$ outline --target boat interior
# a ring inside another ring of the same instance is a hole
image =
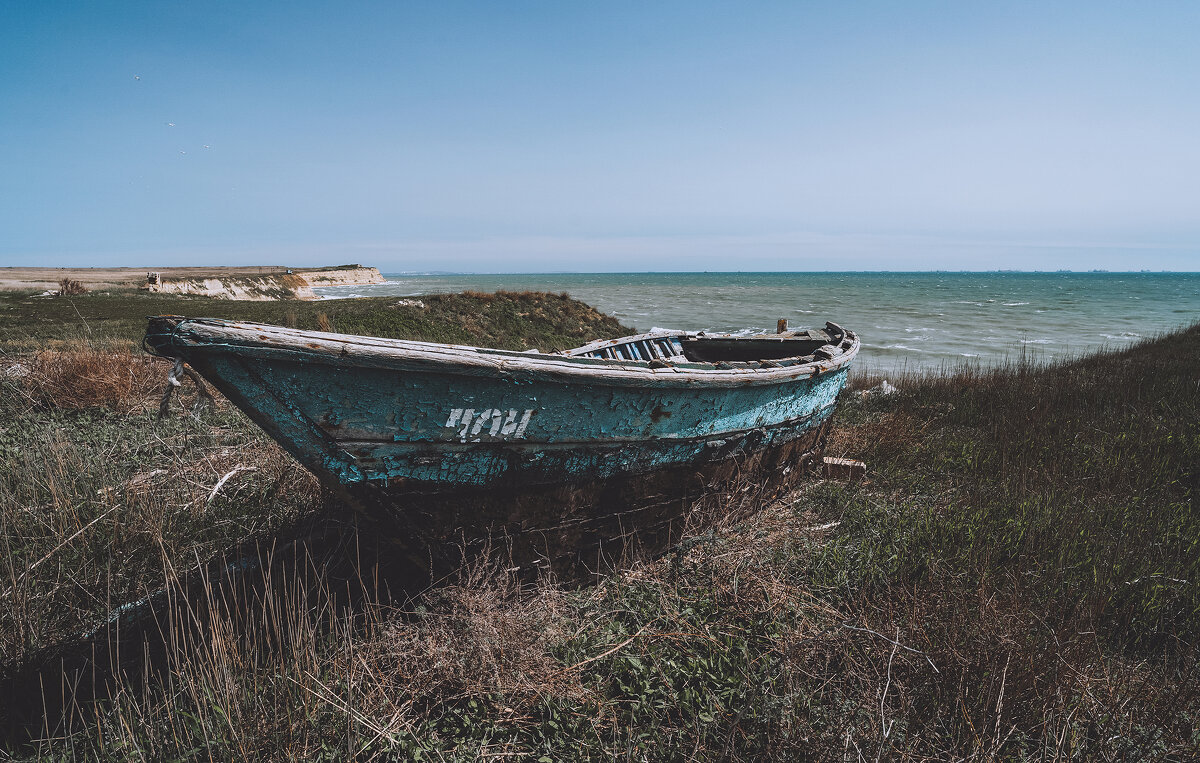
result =
[[[826,330],[802,330],[771,334],[743,335],[682,332],[655,332],[590,344],[564,353],[570,356],[636,362],[733,364],[771,361],[810,362],[839,355],[852,345],[852,336],[835,324],[827,324]]]

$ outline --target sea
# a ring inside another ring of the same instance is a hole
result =
[[[792,328],[821,327],[829,320],[858,332],[863,344],[858,365],[874,371],[952,369],[964,364],[993,364],[1023,358],[1046,361],[1122,346],[1200,321],[1200,273],[1141,273],[878,272],[760,273],[717,273],[504,274],[500,275],[386,274],[387,284],[317,288],[318,295],[327,299],[374,296],[416,297],[436,293],[495,290],[566,292],[641,332],[658,328],[751,333],[775,330],[777,319],[786,318]]]

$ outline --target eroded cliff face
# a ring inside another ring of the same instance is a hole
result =
[[[262,301],[288,299],[316,299],[311,287],[321,286],[377,284],[386,282],[376,267],[343,266],[338,268],[297,270],[265,275],[194,278],[158,278],[145,284],[142,288],[156,292],[207,296],[224,299]]]
[[[316,299],[306,279],[296,275],[282,274],[251,277],[244,277],[181,279],[160,279],[160,283],[147,285],[148,290],[158,292],[206,296],[225,299],[261,301],[287,299]]]
[[[310,286],[322,287],[326,286],[379,284],[387,282],[377,268],[356,266],[352,268],[347,267],[330,269],[296,271],[296,274],[304,278]]]

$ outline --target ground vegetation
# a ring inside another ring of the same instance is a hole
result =
[[[36,675],[51,702],[28,724],[11,708],[7,750],[22,759],[813,760],[1188,760],[1200,755],[1200,509],[1200,325],[1119,350],[1047,365],[1029,361],[898,376],[855,378],[843,398],[827,452],[868,462],[867,477],[851,483],[819,479],[737,521],[687,539],[662,558],[636,561],[588,586],[514,580],[500,560],[481,560],[451,579],[384,596],[359,567],[369,540],[338,533],[333,553],[296,544],[324,520],[314,480],[226,402],[208,408],[187,384],[164,420],[154,419],[168,366],[136,349],[141,314],[202,312],[314,328],[553,350],[626,330],[567,298],[541,294],[457,295],[315,304],[229,303],[93,293],[76,300],[0,300],[10,319],[0,322],[0,670],[11,688]],[[96,658],[96,648],[134,650],[134,659]]]

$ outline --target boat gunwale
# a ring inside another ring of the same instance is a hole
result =
[[[175,321],[170,333],[147,334],[148,346],[153,353],[171,357],[191,351],[211,352],[225,350],[236,354],[287,360],[318,360],[334,365],[354,364],[380,368],[463,375],[517,375],[571,382],[600,383],[623,386],[751,386],[779,384],[827,374],[847,365],[859,352],[860,341],[855,333],[830,323],[843,333],[839,343],[826,345],[833,357],[795,364],[796,358],[775,359],[768,365],[731,364],[635,361],[560,354],[522,352],[458,345],[310,331],[250,322],[176,316],[153,316],[151,320]],[[643,334],[592,343],[566,352],[573,353],[594,345],[636,341],[638,337],[697,336],[693,332],[668,332]]]

